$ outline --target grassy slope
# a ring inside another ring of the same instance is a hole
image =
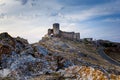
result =
[[[93,64],[98,65],[107,69],[111,69],[118,70],[119,72],[120,68],[120,67],[119,67],[115,65],[111,64],[98,55],[97,50],[94,46],[95,45],[90,44],[86,44],[83,42],[77,42],[63,39],[57,38],[50,38],[52,39],[47,39],[43,41],[40,41],[39,44],[45,47],[52,53],[58,53],[56,54],[61,55],[68,59],[70,59],[74,61],[76,61],[74,62],[78,65],[80,65],[82,64],[77,61],[76,60],[76,59],[80,59],[89,63]],[[64,44],[68,46],[67,48],[65,47],[64,49],[63,46]],[[79,56],[80,53],[84,54],[82,55],[84,56]]]

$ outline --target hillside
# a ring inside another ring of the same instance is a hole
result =
[[[102,40],[97,41],[101,44],[100,45],[104,47],[104,52],[113,59],[119,62],[120,62],[120,43],[107,41],[103,40]]]
[[[109,69],[109,68],[114,69],[118,69],[119,71],[119,67],[113,64],[112,64],[105,60],[99,55],[98,51],[98,47],[97,47],[91,42],[87,42],[87,43],[83,41],[84,42],[72,41],[67,39],[59,38],[49,38],[51,39],[46,39],[45,41],[45,39],[40,41],[39,44],[40,45],[44,46],[46,48],[50,51],[58,54],[59,55],[63,56],[67,59],[71,59],[72,63],[73,61],[75,65],[84,65],[91,66],[92,64],[95,65],[103,67]],[[82,62],[83,60],[83,64]],[[85,63],[86,61],[86,65]],[[112,67],[109,67],[110,66]]]
[[[108,80],[110,79],[115,80],[119,80],[120,78],[120,67],[114,64],[113,64],[106,60],[101,57],[98,52],[98,47],[95,46],[93,42],[80,41],[76,41],[58,37],[45,37],[41,40],[40,41],[33,44],[29,44],[25,39],[19,37],[15,38],[14,38],[7,33],[1,33],[0,36],[0,59],[1,63],[0,64],[1,68],[0,73],[0,80],[74,80],[72,79],[77,80]]]

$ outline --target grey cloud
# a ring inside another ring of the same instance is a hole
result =
[[[0,13],[0,19],[5,19],[3,18],[7,17],[7,14],[5,13]]]
[[[25,5],[28,1],[29,0],[21,0],[22,5]]]
[[[28,0],[17,0],[15,1],[20,1],[22,5],[23,5],[27,4]]]
[[[5,6],[7,4],[3,3],[1,5],[0,3],[0,7]]]

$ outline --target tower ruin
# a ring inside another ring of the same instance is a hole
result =
[[[80,39],[80,33],[70,32],[61,31],[59,25],[60,27],[59,23],[54,23],[53,25],[53,29],[48,29],[48,36],[58,37],[65,38],[71,40],[75,40],[79,41]]]
[[[54,36],[58,36],[60,32],[59,27],[59,23],[54,23],[53,26],[53,32]]]

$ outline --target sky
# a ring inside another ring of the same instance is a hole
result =
[[[120,0],[0,0],[0,33],[5,32],[7,32],[14,37],[20,36],[26,39],[31,43],[37,42],[46,34],[48,29],[51,28],[53,23],[58,23],[60,24],[60,28],[62,31],[66,31],[71,32],[71,31],[80,32],[81,35],[79,36],[82,38],[87,38],[91,37],[94,39],[101,39],[108,40],[116,42],[120,42]]]

